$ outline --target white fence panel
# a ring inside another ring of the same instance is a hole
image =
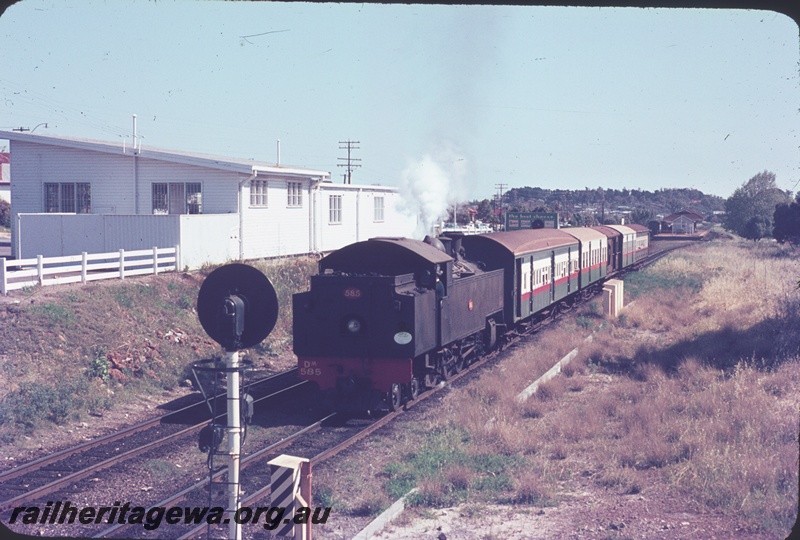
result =
[[[124,278],[130,276],[152,274],[177,270],[177,263],[180,259],[180,247],[172,248],[155,248],[129,251],[121,250],[117,252],[90,254],[84,253],[78,256],[39,257],[14,260],[0,259],[0,293],[6,295],[9,291],[37,285],[45,286],[68,283],[87,282],[101,279]]]

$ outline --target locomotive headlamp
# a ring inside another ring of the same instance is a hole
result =
[[[346,327],[349,332],[353,334],[356,334],[360,332],[362,327],[361,322],[357,319],[354,318],[347,321]]]

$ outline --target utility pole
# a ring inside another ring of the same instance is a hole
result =
[[[360,149],[360,147],[354,145],[360,144],[360,141],[353,141],[349,140],[343,141],[339,141],[339,149],[347,149],[347,158],[336,158],[347,163],[337,164],[340,167],[346,167],[346,174],[344,182],[351,185],[352,169],[356,167],[361,167],[361,165],[352,162],[361,161],[361,158],[351,158],[351,151],[355,149]]]
[[[499,192],[499,193],[496,197],[497,204],[496,211],[498,207],[502,212],[502,205],[503,191],[507,188],[507,184],[503,183],[497,183],[499,184],[495,184],[495,190],[496,188]]]

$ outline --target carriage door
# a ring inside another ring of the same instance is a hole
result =
[[[571,247],[568,247],[567,254],[566,270],[567,286],[567,294],[571,293],[572,289],[571,271],[572,251]]]
[[[549,281],[550,287],[550,303],[554,302],[555,296],[555,252],[551,250],[551,262],[549,278],[550,282]]]
[[[529,259],[528,265],[530,270],[529,271],[528,287],[529,293],[529,308],[528,313],[531,314],[534,312],[534,304],[535,278],[534,257],[532,254]]]
[[[516,275],[514,279],[516,280],[515,286],[516,290],[514,294],[514,299],[517,305],[517,319],[522,318],[522,257],[516,260],[517,265],[516,270]]]

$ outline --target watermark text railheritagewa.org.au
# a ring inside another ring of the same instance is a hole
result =
[[[228,524],[232,518],[237,523],[254,525],[261,524],[264,529],[273,530],[284,523],[307,524],[325,524],[330,514],[331,507],[298,507],[292,514],[283,507],[240,507],[232,516],[221,507],[155,507],[147,508],[117,501],[111,506],[91,506],[79,507],[68,501],[47,502],[44,507],[39,506],[15,507],[7,524],[39,525],[72,524],[121,524],[142,525],[145,530],[157,530],[162,524],[173,525]]]

